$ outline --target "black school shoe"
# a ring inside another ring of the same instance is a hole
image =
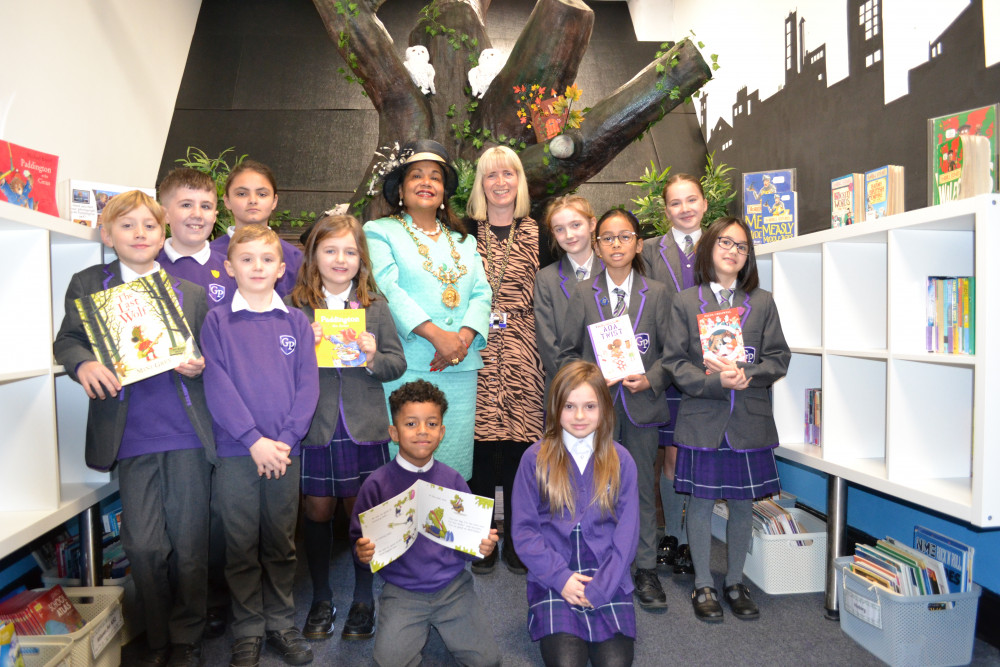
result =
[[[334,631],[333,628],[337,610],[330,600],[321,600],[313,603],[311,607],[302,633],[305,639],[312,641],[317,641],[326,639],[333,635]]]
[[[259,667],[260,662],[261,642],[261,637],[244,637],[235,641],[231,650],[231,654],[230,667]]]
[[[665,535],[658,544],[657,551],[657,565],[663,567],[672,567],[676,563],[678,544],[678,538],[669,535]]]
[[[748,588],[742,583],[727,586],[724,590],[724,598],[737,618],[748,620],[754,619],[759,617],[759,608],[750,596]]]
[[[375,623],[376,613],[374,607],[366,603],[358,602],[353,602],[350,608],[347,620],[342,631],[342,639],[351,640],[367,639],[372,637],[375,632]]]
[[[640,606],[646,609],[650,609],[667,610],[667,605],[666,596],[655,570],[653,569],[637,569],[634,576],[635,589],[634,593],[639,602]]]
[[[280,654],[286,664],[295,665],[307,664],[313,660],[313,652],[308,643],[296,627],[292,627],[279,631],[266,631],[266,644],[272,650]]]
[[[223,636],[225,633],[227,622],[227,616],[228,608],[224,606],[209,607],[206,614],[206,621],[203,633],[203,639],[214,639]]]
[[[517,555],[515,549],[505,540],[501,558],[507,568],[511,573],[519,575],[526,575],[527,571],[527,567],[523,563]]]
[[[167,664],[167,667],[200,667],[201,664],[202,650],[201,644],[172,644],[170,659]]]
[[[709,587],[703,587],[692,591],[691,598],[695,615],[700,620],[713,623],[723,621],[723,611],[721,606],[718,601],[718,595],[716,589]]]
[[[139,667],[166,667],[169,660],[170,652],[170,645],[157,649],[150,649],[142,657],[138,663]]]
[[[675,561],[673,567],[673,575],[692,575],[695,573],[690,553],[689,545],[683,544],[677,548]]]
[[[498,557],[499,547],[495,546],[494,550],[487,556],[479,560],[473,561],[471,565],[471,572],[478,575],[489,574],[494,571]]]

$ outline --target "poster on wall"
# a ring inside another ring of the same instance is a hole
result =
[[[797,231],[798,205],[796,187],[796,170],[792,168],[743,173],[742,204],[744,218],[751,231],[753,244],[757,245],[794,237]]]
[[[1000,105],[994,104],[934,118],[928,119],[928,204],[933,205],[986,193],[998,191],[998,158],[1000,154],[1000,143],[997,136],[997,118]]]

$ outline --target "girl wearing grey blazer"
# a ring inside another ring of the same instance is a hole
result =
[[[683,395],[676,424],[674,440],[678,450],[674,488],[691,496],[688,504],[687,531],[696,578],[691,600],[696,616],[703,621],[722,621],[723,613],[709,568],[711,541],[710,520],[716,499],[726,499],[730,510],[727,531],[728,566],[723,596],[737,618],[748,619],[760,614],[741,578],[751,536],[753,499],[780,491],[773,451],[779,440],[771,409],[769,387],[786,373],[790,356],[771,293],[760,289],[750,232],[743,220],[721,217],[706,230],[698,246],[695,263],[696,285],[673,298],[669,321],[670,335],[665,345],[665,366]],[[740,320],[746,356],[744,361],[730,361],[703,354],[697,316],[734,307]]]

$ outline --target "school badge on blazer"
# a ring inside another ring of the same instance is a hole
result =
[[[288,334],[279,336],[279,343],[281,351],[287,356],[294,352],[296,345],[296,340],[294,336]]]
[[[641,354],[645,354],[648,350],[650,345],[650,335],[647,333],[638,333],[635,337],[636,341],[636,345]]]
[[[745,360],[747,364],[751,364],[755,363],[755,359],[756,353],[755,347],[744,345],[745,356],[746,356]]]

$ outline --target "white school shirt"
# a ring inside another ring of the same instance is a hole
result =
[[[583,268],[587,273],[579,280],[585,280],[590,277],[595,253],[592,251],[586,262],[582,264],[577,264],[571,256],[567,255],[574,273],[575,274],[578,269]]]
[[[205,241],[202,249],[188,256],[203,266],[208,262],[211,256],[211,248],[209,242]],[[163,250],[172,263],[185,256],[177,252],[172,246],[172,237],[165,240]]]
[[[323,294],[326,301],[326,308],[335,310],[344,309],[346,306],[347,300],[353,288],[353,281],[345,290],[340,293],[334,294],[328,291],[324,285],[323,290]]]
[[[248,310],[253,311],[249,304],[242,294],[237,290],[233,298],[231,308],[233,313],[243,310]],[[268,312],[272,310],[279,309],[287,313],[289,312],[278,293],[273,290],[271,303],[261,311],[256,312]]]
[[[721,303],[720,291],[725,288],[719,283],[711,281],[710,286],[715,296],[716,303]],[[736,287],[736,280],[734,280],[732,285],[728,289],[732,289],[733,294],[730,298],[731,305],[729,307],[735,306],[735,303],[732,302],[735,297]]]
[[[119,262],[123,282],[126,283],[157,273],[160,269],[160,265],[154,261],[153,268],[148,272],[141,274],[136,272],[122,262]]]
[[[563,429],[562,434],[563,444],[574,460],[582,475],[588,463],[593,454],[595,431],[581,439],[576,438]]]
[[[690,236],[694,245],[698,245],[697,244],[702,235],[702,229],[700,226],[697,230],[686,234],[671,226],[671,232],[676,243],[683,255],[684,241],[684,236]]]
[[[415,473],[421,473],[429,471],[434,463],[433,457],[426,465],[419,467],[410,462],[404,458],[398,452],[395,461],[405,470]]]
[[[607,284],[612,311],[617,303],[618,295],[612,291],[616,288],[624,290],[625,311],[624,315],[627,315],[630,303],[630,297],[633,281],[634,271],[630,271],[624,282],[620,285],[616,285],[613,281],[610,275],[606,273]]]

